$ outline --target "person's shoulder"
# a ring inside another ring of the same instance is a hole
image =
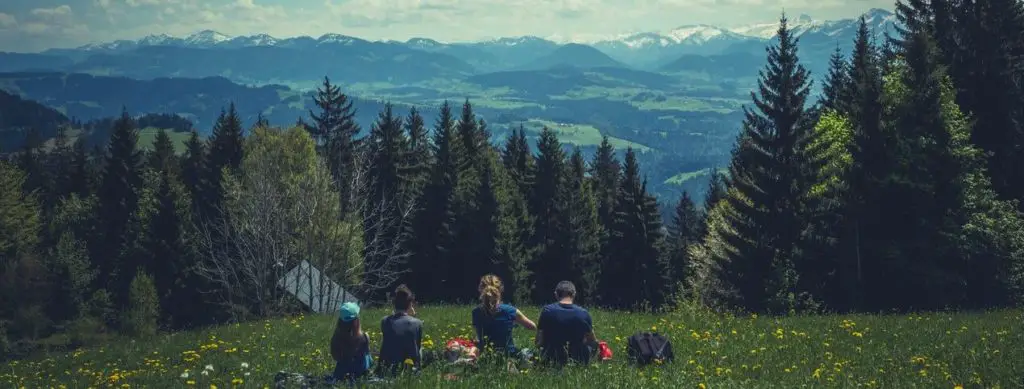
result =
[[[557,311],[560,307],[558,303],[551,303],[553,304],[548,304],[542,307],[541,312],[542,313],[548,313]]]
[[[507,313],[511,313],[513,314],[517,312],[519,310],[514,306],[510,304],[504,303],[499,305],[499,310],[500,310]]]

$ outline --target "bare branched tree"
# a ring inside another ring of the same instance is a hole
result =
[[[308,135],[298,129],[282,133],[258,128],[250,142],[265,142],[269,145],[248,147],[239,178],[227,178],[224,219],[200,226],[201,261],[197,269],[212,285],[215,298],[228,308],[233,320],[284,314],[296,308],[296,297],[318,313],[335,309],[340,301],[370,294],[391,285],[405,270],[404,233],[395,240],[383,235],[385,231],[402,231],[402,225],[412,211],[414,205],[368,198],[369,186],[365,153],[358,156],[349,186],[354,189],[347,200],[358,213],[340,215],[341,199],[323,159],[316,155]],[[381,233],[364,234],[368,227]]]
[[[362,276],[358,283],[350,284],[349,288],[368,299],[379,291],[390,287],[408,270],[407,263],[410,255],[406,241],[409,237],[407,233],[406,225],[411,219],[416,206],[413,200],[404,198],[397,193],[376,197],[373,190],[375,183],[370,171],[373,151],[370,147],[360,147],[357,152],[352,176],[350,201],[351,209],[359,211],[358,217],[353,221],[361,226],[363,249]]]

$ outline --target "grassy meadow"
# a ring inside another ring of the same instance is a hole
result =
[[[781,318],[750,316],[723,316],[691,310],[655,315],[594,310],[593,315],[597,335],[614,349],[614,361],[567,369],[560,373],[533,367],[510,372],[503,364],[482,365],[478,372],[456,371],[438,364],[430,365],[418,376],[400,377],[392,386],[407,388],[805,388],[824,387],[869,388],[1018,388],[1024,386],[1024,311],[1012,310],[983,313],[935,313],[895,316],[825,316]],[[144,339],[123,339],[67,353],[53,353],[6,364],[0,371],[0,387],[23,388],[149,387],[156,388],[203,387],[269,387],[277,370],[320,375],[328,373],[333,366],[327,347],[335,316],[302,316],[230,325],[200,331],[164,334]],[[426,324],[424,348],[437,351],[452,336],[470,337],[469,306],[428,306],[418,309]],[[662,332],[672,340],[676,355],[675,362],[638,369],[626,364],[625,339],[639,329]],[[362,316],[374,349],[380,345],[379,321],[387,312],[367,309]],[[517,345],[531,345],[532,333],[516,328]],[[523,311],[536,320],[538,309],[530,306]]]

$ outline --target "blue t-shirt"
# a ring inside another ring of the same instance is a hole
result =
[[[515,320],[517,311],[516,307],[506,304],[500,304],[497,309],[494,315],[489,314],[482,306],[478,306],[472,310],[472,325],[476,330],[478,338],[481,343],[480,348],[483,349],[490,347],[496,350],[502,350],[509,354],[514,354],[517,352],[512,335],[512,331],[516,324]]]
[[[352,380],[360,378],[368,373],[372,365],[372,358],[369,347],[369,339],[365,333],[355,354],[345,359],[336,361],[336,366],[332,375],[335,380]]]
[[[542,339],[541,350],[545,358],[553,362],[561,364],[565,363],[570,359],[583,363],[589,362],[590,353],[584,342],[585,335],[592,332],[592,319],[587,310],[573,304],[554,303],[548,305],[543,308],[538,320],[538,331],[542,331]]]

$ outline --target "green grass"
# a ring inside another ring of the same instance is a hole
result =
[[[568,143],[581,146],[590,146],[599,145],[603,139],[600,130],[591,125],[579,124],[558,123],[552,121],[537,119],[530,119],[529,121],[522,123],[524,128],[539,134],[543,127],[547,127],[556,132],[560,141],[564,143]],[[630,147],[639,152],[646,152],[652,149],[648,146],[619,138],[609,137],[609,141],[617,148],[623,149]],[[513,124],[516,128],[519,124]]]
[[[1017,388],[1024,384],[1024,331],[1020,325],[1024,315],[1020,310],[979,313],[928,314],[901,316],[826,316],[781,318],[749,316],[720,316],[691,309],[657,315],[592,310],[596,333],[614,349],[613,361],[568,369],[561,374],[534,367],[524,367],[516,374],[491,364],[474,373],[460,372],[458,381],[445,381],[449,367],[437,364],[427,367],[419,377],[402,377],[393,387],[416,388],[802,388],[830,387],[865,388]],[[204,387],[232,387],[267,387],[278,370],[324,375],[333,367],[327,348],[335,318],[331,315],[297,317],[229,325],[208,330],[160,335],[137,340],[123,339],[68,353],[54,353],[7,364],[0,371],[0,387],[149,387],[153,388]],[[424,348],[432,352],[453,336],[469,337],[469,306],[429,306],[418,309],[425,324]],[[677,359],[670,364],[639,369],[626,364],[625,337],[640,330],[656,330],[671,338]],[[362,315],[374,350],[380,345],[379,319],[387,312],[367,308]],[[515,339],[519,346],[531,345],[532,333],[516,328]],[[522,307],[527,316],[537,319],[537,307]],[[208,366],[213,370],[207,375],[199,374]]]
[[[139,130],[139,136],[137,144],[140,150],[152,150],[153,144],[159,129],[150,127]],[[184,132],[177,132],[166,130],[166,131],[174,146],[176,154],[183,154],[186,150],[185,142],[190,138],[190,133]]]
[[[710,168],[706,168],[697,171],[685,172],[677,174],[669,178],[664,181],[664,184],[681,185],[691,180],[700,178],[708,176],[712,170]],[[729,170],[725,168],[719,168],[718,171],[724,173]]]

